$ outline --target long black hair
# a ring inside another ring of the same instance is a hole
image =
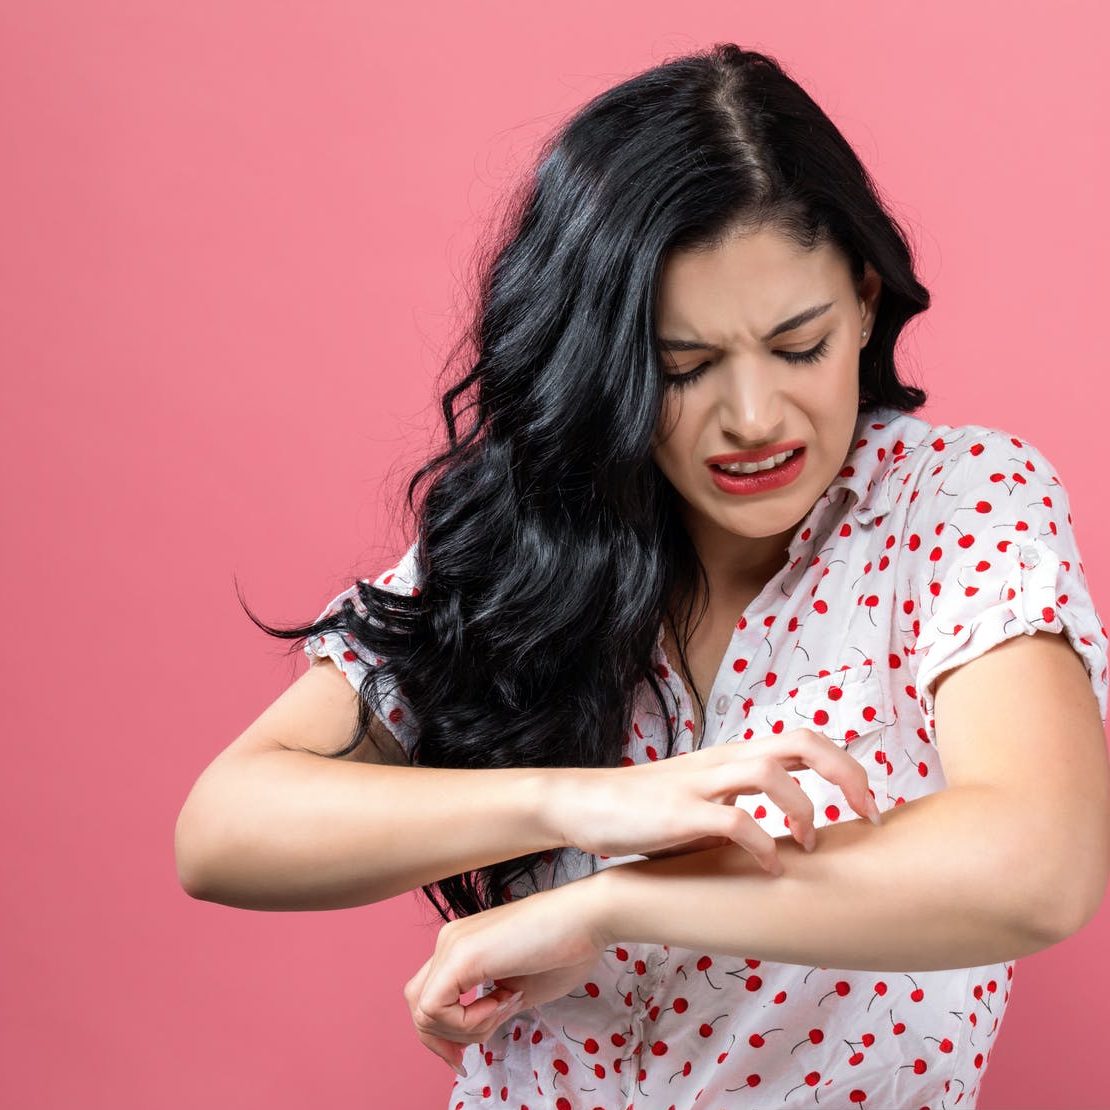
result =
[[[846,139],[811,97],[771,57],[726,43],[660,64],[589,100],[543,147],[533,175],[509,204],[504,231],[481,263],[477,310],[451,358],[466,347],[468,371],[441,395],[448,446],[418,468],[407,486],[407,509],[414,520],[421,585],[410,596],[357,583],[365,617],[350,604],[311,625],[281,629],[250,618],[269,634],[299,641],[343,627],[382,663],[361,685],[358,724],[344,755],[361,743],[379,706],[377,683],[396,687],[412,707],[420,731],[411,762],[449,768],[617,767],[637,688],[645,681],[667,722],[669,757],[677,735],[651,662],[661,621],[674,630],[675,609],[689,616],[704,570],[678,517],[677,496],[649,455],[662,404],[664,366],[656,348],[653,309],[662,263],[668,252],[717,245],[733,230],[772,227],[808,250],[829,242],[843,250],[857,282],[868,260],[883,280],[872,337],[860,352],[860,409],[884,405],[909,413],[925,403],[925,392],[898,379],[894,344],[908,320],[929,307],[929,292],[916,278],[907,239]],[[532,853],[422,887],[444,921],[504,903],[512,880],[528,875],[552,853]],[[681,637],[675,636],[689,687],[693,690]]]

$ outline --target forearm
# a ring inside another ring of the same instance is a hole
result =
[[[344,908],[376,902],[456,874],[559,845],[556,834],[548,827],[546,803],[559,770],[516,768],[467,770],[407,767],[337,761],[300,751],[273,751],[214,762],[196,784],[178,819],[175,841],[181,883],[192,897],[242,908],[265,910],[315,910]]]
[[[748,852],[734,845],[612,867],[580,882],[600,880],[594,900],[599,936],[604,940],[663,944],[787,963],[848,969],[921,971],[984,965],[1026,955],[1056,943],[1063,933],[1051,923],[1060,919],[1042,869],[1031,867],[1032,850],[1023,858],[1012,832],[1014,806],[989,787],[950,788],[899,806],[885,814],[880,828],[858,819],[817,830],[818,849],[807,854],[789,837],[776,840],[785,874],[770,877]]]

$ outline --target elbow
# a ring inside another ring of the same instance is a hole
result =
[[[1051,943],[1057,943],[1080,931],[1097,915],[1104,899],[1106,884],[1106,874],[1103,870],[1096,874],[1081,874],[1073,858],[1069,863],[1056,868],[1051,880],[1042,885],[1043,897],[1038,901],[1042,911],[1036,916],[1040,934]]]
[[[1107,880],[1105,873],[1100,873],[1096,880],[1086,883],[1075,880],[1068,891],[1058,899],[1061,908],[1060,919],[1056,922],[1058,939],[1063,939],[1078,932],[1093,920],[1099,911],[1104,900]]]
[[[204,856],[199,847],[198,838],[186,818],[186,813],[184,808],[176,821],[174,833],[174,854],[178,883],[189,897],[202,901],[212,901],[207,883]]]

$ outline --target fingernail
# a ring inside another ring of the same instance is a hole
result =
[[[866,806],[868,816],[872,823],[877,826],[881,826],[881,816],[874,799],[868,796]]]
[[[458,1075],[463,1078],[468,1078],[468,1074],[464,1066],[460,1065],[462,1064],[456,1065],[453,1064],[451,1065]]]
[[[811,828],[805,837],[803,846],[806,852],[813,852],[816,847],[816,830]]]

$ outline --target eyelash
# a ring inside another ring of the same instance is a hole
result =
[[[826,354],[828,346],[827,336],[821,340],[816,346],[806,351],[798,352],[781,351],[776,353],[791,363],[812,363],[817,361]],[[690,372],[680,375],[665,375],[665,379],[668,385],[677,388],[683,388],[701,377],[710,364],[703,363]]]

